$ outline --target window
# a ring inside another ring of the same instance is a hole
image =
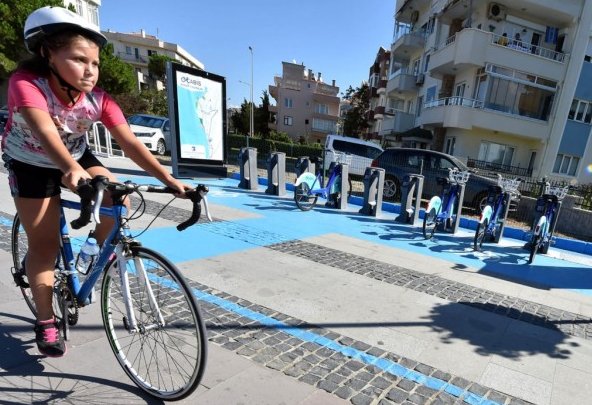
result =
[[[509,166],[512,164],[513,156],[515,148],[507,145],[499,144],[491,142],[481,142],[478,159],[479,160],[500,165],[505,165]]]
[[[284,116],[284,125],[288,126],[292,126],[293,124],[293,117],[289,116]]]
[[[576,176],[577,171],[579,164],[580,158],[578,157],[561,154],[558,154],[554,166],[553,171],[554,173],[563,174],[571,176]]]
[[[568,115],[568,119],[576,121],[590,124],[592,120],[592,105],[590,102],[573,99],[571,107]]]
[[[335,125],[336,123],[334,121],[326,120],[315,118],[313,118],[312,129],[317,131],[326,132],[335,132]]]
[[[157,51],[153,50],[148,50],[147,53],[149,57],[155,55],[157,55]]]
[[[89,18],[90,21],[94,24],[98,26],[99,24],[98,11],[98,7],[92,4],[88,3],[87,6],[87,10]]]
[[[84,12],[82,2],[81,0],[77,0],[76,3],[76,11],[80,16],[84,16]]]
[[[433,86],[429,88],[428,88],[426,92],[426,103],[429,103],[435,100],[436,96],[436,92],[437,86]]]
[[[463,82],[456,85],[454,96],[462,98],[463,96],[464,98],[464,93],[466,88],[466,84],[467,83]]]
[[[445,152],[445,153],[450,155],[454,155],[455,141],[455,137],[450,137],[446,139]]]
[[[125,52],[126,54],[130,55],[132,54],[132,50],[130,46],[125,46]]]
[[[287,98],[287,96],[284,100],[284,106],[287,108],[293,108],[293,100],[291,98]]]
[[[412,73],[415,77],[416,76],[419,74],[420,70],[420,59],[418,59],[414,61],[412,65]]]
[[[424,60],[424,67],[423,71],[424,73],[428,71],[430,58],[430,54],[426,54]]]
[[[316,113],[328,115],[329,114],[329,110],[328,105],[324,104],[315,104],[315,111]]]
[[[421,96],[418,98],[418,102],[416,108],[416,115],[418,118],[421,114],[421,113],[423,106],[423,96]]]

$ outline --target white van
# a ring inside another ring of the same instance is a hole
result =
[[[327,136],[325,144],[325,158],[327,163],[332,162],[337,160],[336,153],[345,153],[351,155],[351,162],[348,167],[350,174],[359,176],[363,176],[366,168],[370,166],[372,162],[383,150],[377,143],[366,141],[356,138],[332,134]]]

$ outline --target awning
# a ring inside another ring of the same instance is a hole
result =
[[[423,129],[419,127],[415,127],[399,134],[398,135],[397,137],[401,139],[418,138],[427,140],[431,141],[433,139],[433,135],[432,132],[426,129]]]

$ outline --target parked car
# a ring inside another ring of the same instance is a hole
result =
[[[349,174],[355,176],[363,176],[366,168],[370,166],[372,162],[383,150],[377,143],[367,141],[352,137],[331,134],[326,136],[325,145],[325,159],[328,163],[336,160],[336,153],[346,153],[351,155],[351,162],[348,167]]]
[[[159,155],[163,155],[170,151],[172,141],[171,136],[169,119],[166,117],[143,114],[136,114],[128,118],[128,122],[132,131],[146,146],[149,150]]]
[[[477,170],[468,168],[464,163],[454,156],[435,151],[410,148],[388,148],[372,162],[372,166],[385,169],[385,177],[383,197],[388,200],[398,199],[400,195],[400,188],[405,176],[411,173],[424,175],[423,198],[428,199],[441,193],[441,186],[437,184],[437,177],[448,177],[448,168],[455,168],[461,171],[469,171],[471,174],[465,188],[464,205],[476,208],[481,208],[486,204],[489,187],[497,185],[497,179],[486,177],[479,174]]]

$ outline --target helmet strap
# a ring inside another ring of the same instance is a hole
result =
[[[64,79],[63,78],[51,64],[50,63],[49,68],[52,74],[57,78],[60,85],[62,89],[66,90],[66,92],[73,106],[76,102],[76,101],[73,96],[73,91],[79,94],[82,92],[73,86]]]

